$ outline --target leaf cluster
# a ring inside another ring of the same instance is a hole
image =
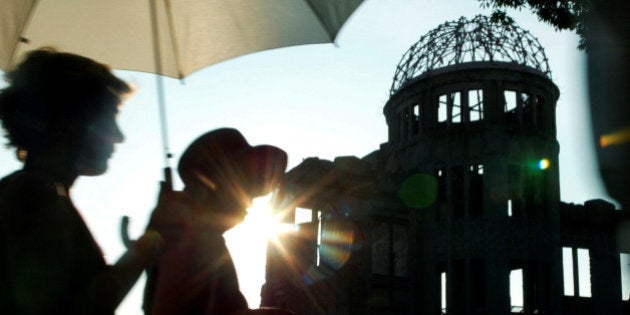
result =
[[[492,8],[494,10],[491,16],[492,21],[507,24],[514,24],[513,19],[506,14],[505,9],[513,9],[520,10],[525,8],[537,15],[540,21],[550,24],[558,31],[565,30],[575,31],[580,38],[578,48],[583,51],[586,47],[586,16],[591,10],[590,0],[494,0],[478,0],[482,8]]]

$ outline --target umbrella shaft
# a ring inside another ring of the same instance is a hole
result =
[[[164,157],[164,165],[166,168],[170,168],[170,160],[171,156],[169,144],[168,129],[166,108],[163,78],[161,75],[156,75],[156,80],[158,100],[158,104],[160,120],[160,127],[162,142]]]
[[[170,169],[170,161],[171,155],[169,145],[167,120],[166,115],[165,95],[163,79],[160,73],[162,73],[162,61],[159,37],[160,36],[159,32],[156,0],[148,0],[149,2],[151,13],[151,24],[153,44],[154,59],[156,74],[156,81],[158,97],[158,103],[160,119],[160,126],[164,158],[164,163],[165,169]]]

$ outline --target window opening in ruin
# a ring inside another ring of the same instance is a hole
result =
[[[515,269],[511,271],[509,276],[510,288],[510,296],[511,312],[514,313],[522,312],[524,309],[524,301],[523,278],[523,269]]]
[[[517,107],[517,93],[514,91],[507,90],[505,91],[504,92],[504,112],[508,113],[510,112],[514,113]]]
[[[439,96],[438,117],[438,122],[460,123],[462,122],[461,101],[461,92],[454,92]]]
[[[464,218],[465,212],[465,202],[466,198],[465,193],[465,166],[454,166],[449,169],[449,176],[451,177],[450,184],[450,195],[453,212],[453,219],[460,219]]]
[[[524,108],[532,107],[531,106],[531,102],[532,98],[530,94],[526,93],[519,93],[521,107]]]
[[[399,126],[400,130],[400,134],[399,141],[401,142],[407,139],[408,137],[407,131],[408,129],[409,119],[407,111],[407,109],[406,109],[401,112],[400,113],[400,122],[401,122]]]
[[[620,256],[621,277],[622,295],[622,300],[630,301],[630,254],[625,253],[621,253]]]
[[[388,275],[389,273],[390,258],[389,251],[389,238],[390,240],[389,224],[386,222],[379,222],[372,230],[372,258],[371,262],[372,266],[372,273],[380,275]]]
[[[440,277],[440,284],[441,302],[441,306],[442,314],[446,314],[447,306],[447,287],[446,289],[447,283],[447,276],[446,272],[441,272]]]
[[[351,223],[346,220],[341,216],[337,215],[332,215],[330,214],[338,212],[334,209],[330,212],[323,210],[324,215],[324,219],[322,223],[321,238],[320,264],[332,269],[338,270],[346,264],[350,258],[355,234]]]
[[[579,248],[577,250],[577,263],[579,278],[579,285],[577,286],[579,289],[579,296],[584,297],[591,297],[590,267],[589,249]]]
[[[419,134],[420,126],[420,104],[416,104],[412,106],[412,122],[411,120],[412,128],[412,134],[415,135]]]
[[[459,311],[464,310],[467,306],[467,288],[473,286],[480,289],[478,291],[484,291],[482,286],[477,287],[474,285],[477,285],[472,278],[473,274],[472,270],[469,272],[467,259],[453,259],[450,266],[449,275],[451,279],[447,285],[447,294],[449,294],[450,304],[453,308],[452,311]],[[474,291],[469,291],[471,303],[472,301]]]
[[[322,213],[321,211],[317,211],[317,221],[318,225],[317,232],[317,248],[316,265],[320,267],[321,253],[322,247],[321,243],[322,229]]]
[[[562,253],[563,257],[564,294],[570,296],[591,297],[590,268],[590,263],[589,250],[584,248],[563,247]]]
[[[458,123],[462,122],[461,103],[461,99],[460,92],[457,92],[449,94],[449,99],[451,107],[451,122],[454,123]]]
[[[507,114],[507,120],[510,122],[518,123],[519,125],[523,124],[527,126],[534,126],[533,116],[532,115],[533,107],[535,103],[534,98],[530,94],[521,92],[516,92],[513,96],[510,92],[510,95],[505,94],[506,102],[505,110]],[[515,104],[512,104],[512,97],[515,96]],[[507,93],[512,91],[506,91]]]
[[[517,215],[523,215],[519,212],[526,212],[525,214],[528,220],[535,222],[540,222],[548,219],[548,180],[547,182],[548,172],[533,169],[529,166],[521,166],[521,177],[524,177],[523,186],[523,196],[522,200],[519,200],[518,209],[515,209]]]
[[[406,134],[407,139],[416,134],[417,134],[417,122],[413,114],[413,108],[409,107],[404,110],[405,119],[404,122]]]
[[[468,99],[469,119],[471,122],[478,121],[483,119],[483,94],[482,90],[469,90],[468,93]]]
[[[408,267],[407,263],[408,255],[408,233],[406,225],[389,222],[381,222],[372,229],[372,273],[386,276],[407,277],[408,273]]]
[[[310,209],[301,208],[297,207],[295,210],[295,220],[294,224],[298,224],[312,222],[312,210]]]
[[[297,237],[295,245],[295,255],[299,255],[303,259],[310,264],[319,265],[320,257],[320,246],[321,240],[320,236],[321,232],[321,211],[314,211],[310,209],[296,207],[294,211],[294,220],[296,236]]]
[[[470,172],[469,176],[470,180],[469,187],[469,213],[471,217],[479,217],[483,216],[483,164],[470,165]]]
[[[508,208],[508,216],[518,218],[524,219],[526,216],[522,204],[523,186],[521,182],[522,178],[522,166],[517,164],[508,164],[507,168],[508,186],[508,197],[509,201]]]
[[[518,105],[519,107],[518,101],[519,93],[512,91],[506,90],[503,95],[504,99],[504,107],[505,119],[507,123],[513,124],[517,124],[519,120],[518,113]]]
[[[438,175],[437,179],[438,183],[438,189],[436,205],[436,211],[437,209],[436,217],[439,221],[445,219],[449,216],[449,212],[447,202],[447,174],[446,169],[440,169],[437,171]]]
[[[478,166],[477,164],[477,174],[483,175],[481,174],[485,173],[483,171],[483,164],[479,164]]]
[[[564,289],[564,295],[571,296],[575,295],[575,289],[573,285],[573,273],[574,275],[573,266],[573,257],[572,248],[568,247],[563,247],[562,251],[563,261],[563,267]]]
[[[487,298],[486,293],[486,264],[485,260],[481,259],[470,259],[470,288],[475,288],[471,290],[469,289],[462,290],[462,296],[466,290],[470,292],[470,304],[473,310],[480,311],[486,309],[487,306],[486,303]]]
[[[446,122],[448,116],[447,115],[448,112],[447,107],[447,99],[446,95],[442,95],[439,97],[438,112],[438,122],[441,123]]]
[[[535,112],[537,105],[537,97],[527,94],[523,94],[522,107],[521,112],[523,125],[532,128],[536,126]]]
[[[507,202],[507,213],[509,217],[512,217],[512,199],[508,199]]]
[[[394,276],[399,277],[407,277],[408,274],[407,269],[408,247],[408,240],[407,229],[405,225],[395,224],[391,227],[393,228],[392,234],[393,238],[392,247],[392,253],[394,264]]]

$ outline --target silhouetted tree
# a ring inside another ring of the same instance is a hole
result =
[[[494,10],[491,16],[493,21],[508,24],[513,24],[514,22],[512,18],[508,16],[504,9],[508,8],[520,10],[526,8],[530,10],[537,15],[540,21],[550,24],[557,30],[568,30],[575,31],[580,38],[578,49],[583,50],[586,48],[586,26],[585,19],[591,9],[590,0],[535,0],[478,0],[481,4],[481,8],[493,8]]]

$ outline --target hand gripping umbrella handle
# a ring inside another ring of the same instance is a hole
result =
[[[164,194],[165,193],[173,191],[172,172],[172,171],[171,167],[165,167],[163,170],[164,180],[160,182],[160,195]]]
[[[153,263],[147,270],[147,281],[145,287],[143,306],[146,315],[151,314],[152,304],[155,291],[155,285],[157,278],[157,268]],[[128,232],[130,219],[128,216],[123,216],[121,220],[120,229],[121,238],[123,243],[128,250],[131,246],[132,242]],[[172,175],[172,171],[170,167],[164,167],[164,180],[160,182],[160,189],[159,194],[161,195],[173,190]]]
[[[127,249],[129,249],[131,245],[132,242],[129,236],[128,230],[130,219],[128,216],[123,216],[121,220],[120,229],[121,238],[123,243]]]
[[[159,194],[161,195],[165,193],[173,191],[172,174],[172,170],[170,167],[166,167],[163,169],[164,175],[164,180],[160,182],[160,189]],[[120,228],[120,232],[122,241],[126,248],[130,248],[132,242],[128,232],[130,219],[128,216],[123,216],[121,220]]]
[[[150,315],[152,311],[153,302],[155,294],[158,273],[158,269],[155,263],[153,263],[146,269],[147,275],[147,279],[146,281],[143,299],[143,308],[145,315]],[[166,193],[173,191],[172,174],[172,169],[168,166],[163,169],[164,175],[164,180],[160,182],[160,196]]]

